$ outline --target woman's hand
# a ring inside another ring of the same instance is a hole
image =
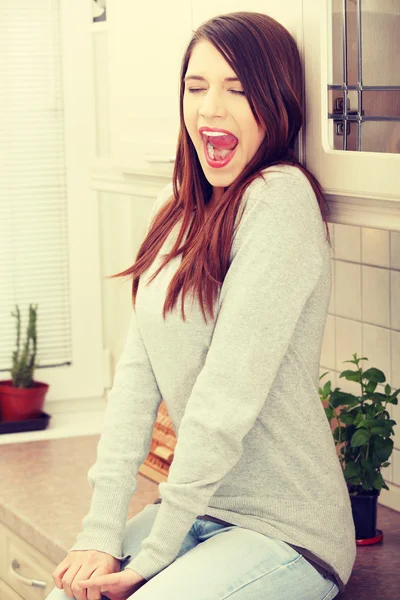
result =
[[[95,587],[99,588],[101,593],[108,597],[111,600],[125,600],[148,581],[131,569],[127,568],[120,572],[98,576],[93,576],[89,579],[83,580],[77,582],[78,586],[90,589],[91,587]]]
[[[101,600],[101,594],[99,588],[94,585],[87,590],[77,585],[77,581],[82,581],[92,577],[98,577],[118,572],[120,568],[120,560],[106,553],[94,550],[90,550],[78,551],[74,550],[69,552],[62,562],[58,565],[52,574],[53,579],[57,588],[62,589],[69,598],[79,600]]]

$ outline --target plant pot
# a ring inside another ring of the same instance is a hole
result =
[[[360,544],[375,543],[382,540],[382,532],[376,528],[377,520],[377,502],[380,491],[378,490],[374,490],[370,492],[354,495],[350,495],[354,525],[355,525],[356,539]]]
[[[22,388],[14,387],[11,380],[0,381],[0,419],[3,421],[18,421],[32,418],[36,418],[41,415],[45,398],[49,385],[38,381],[33,381],[33,387],[27,388]]]

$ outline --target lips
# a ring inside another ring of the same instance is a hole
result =
[[[235,135],[228,131],[223,129],[215,128],[201,127],[199,131],[205,141],[209,143],[216,148],[221,149],[226,149],[233,150],[237,145],[239,141]],[[222,135],[218,135],[219,132]]]

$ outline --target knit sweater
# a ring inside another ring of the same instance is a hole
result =
[[[197,516],[207,515],[285,541],[332,575],[342,592],[351,574],[356,555],[355,531],[349,495],[337,454],[330,426],[318,393],[320,355],[331,290],[331,252],[315,193],[305,175],[293,165],[266,168],[248,187],[241,200],[239,225],[233,237],[229,267],[216,299],[214,319],[208,314],[206,324],[198,300],[192,302],[190,292],[185,299],[185,322],[181,315],[181,292],[173,311],[163,321],[162,312],[167,288],[183,257],[176,256],[149,285],[148,281],[176,240],[182,221],[175,225],[152,265],[141,276],[125,344],[109,395],[95,462],[88,471],[88,481],[93,490],[90,510],[71,550],[97,549],[125,561],[130,555],[121,555],[129,501],[137,489],[137,471],[149,453],[153,428],[160,403],[164,399],[178,440],[167,481],[158,484],[161,503],[150,534],[145,538],[138,554],[125,565],[148,580],[172,563]],[[173,195],[171,182],[160,193],[151,212],[149,226],[161,205]]]

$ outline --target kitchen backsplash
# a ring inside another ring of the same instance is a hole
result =
[[[328,375],[321,380],[321,384],[330,379],[333,387],[338,386],[344,391],[359,393],[359,385],[339,377],[340,373],[353,365],[342,361],[350,360],[356,351],[358,356],[368,357],[369,361],[363,361],[364,370],[372,366],[380,369],[386,374],[386,381],[395,389],[400,388],[400,233],[396,232],[329,223],[333,248],[332,290],[320,362],[320,374],[329,371]],[[392,464],[381,472],[387,481],[400,486],[400,405],[395,406],[388,404],[388,409],[392,417],[399,424],[394,427],[395,435],[393,453],[389,460]],[[378,386],[384,392],[385,384]]]

